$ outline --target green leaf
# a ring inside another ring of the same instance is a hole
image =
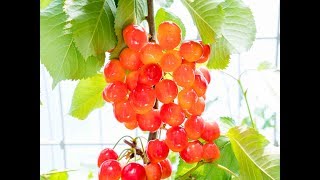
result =
[[[110,59],[117,58],[118,58],[120,53],[126,46],[124,40],[122,36],[122,31],[127,25],[132,24],[139,24],[144,20],[147,15],[147,4],[146,0],[119,0],[118,5],[117,11],[115,17],[115,32],[117,36],[118,40],[118,44],[117,45],[110,55]]]
[[[68,173],[66,172],[59,172],[51,174],[49,180],[67,180],[68,178]]]
[[[53,1],[51,0],[40,0],[40,10],[43,9],[44,9]]]
[[[89,180],[94,178],[94,173],[91,171],[90,171],[87,178]]]
[[[105,52],[115,47],[117,41],[116,36],[114,30],[114,14],[116,11],[116,7],[113,0],[76,0],[78,1],[71,0],[67,0],[65,4],[64,9],[68,16],[68,21],[70,22],[74,40],[77,47],[85,59],[92,55],[96,56]]]
[[[209,61],[207,65],[208,68],[221,69],[225,69],[229,63],[231,53],[240,53],[248,50],[252,45],[255,39],[256,29],[254,19],[251,10],[239,0],[201,0],[193,1],[181,0],[190,13],[194,22],[197,27],[202,40],[205,43],[212,44],[212,49]]]
[[[86,62],[76,47],[70,29],[66,25],[67,16],[63,11],[63,0],[54,0],[49,6],[40,13],[40,55],[41,61],[45,66],[53,79],[53,88],[62,80],[66,80],[68,79],[75,80],[89,77],[95,75],[104,63],[105,55],[104,53],[99,55],[96,57],[90,56]]]
[[[168,8],[172,5],[174,0],[157,0],[156,2],[162,7]]]
[[[224,12],[221,6],[217,6],[225,0],[194,0],[196,1],[180,0],[183,4],[188,10],[191,15],[194,22],[197,27],[202,40],[205,44],[212,44],[215,40],[216,35],[221,35],[221,27],[224,20]]]
[[[239,127],[235,127],[229,130],[227,134],[230,140],[232,147],[234,153],[239,162],[240,174],[240,179],[251,180],[269,179],[276,180],[280,179],[280,153],[270,152],[267,146],[269,142],[264,136],[258,133],[255,129],[242,126]]]
[[[99,108],[103,106],[104,105],[104,101],[102,97],[102,93],[106,85],[107,85],[104,78],[102,74],[97,74],[96,76],[86,79],[80,81],[75,89],[72,100],[72,104],[69,112],[71,116],[75,117],[81,120],[84,120],[88,116],[90,112],[97,108]]]
[[[224,166],[236,173],[238,173],[238,168],[239,168],[237,160],[233,152],[229,139],[225,137],[221,137],[215,141],[220,150],[220,156],[219,160],[215,162],[216,163]],[[217,167],[214,163],[206,163],[205,164],[201,166],[191,174],[191,176],[198,180],[205,180],[209,179],[220,180],[227,180],[231,179],[231,175],[223,170],[218,168]],[[184,161],[180,159],[177,172],[176,177],[180,177],[190,170],[191,169],[197,165],[195,164],[188,164],[184,162]]]
[[[269,69],[273,68],[272,64],[268,61],[264,61],[262,62],[258,65],[257,70],[260,71]]]
[[[220,38],[218,39],[217,39],[216,43],[212,44],[211,47],[211,51],[210,56],[208,61],[207,66],[209,69],[225,69],[228,65],[230,61],[230,51],[228,48],[228,43],[224,38]]]
[[[230,117],[220,117],[220,122],[221,122],[231,128],[232,127],[236,126],[236,123],[234,119]]]
[[[182,35],[182,39],[184,39],[186,34],[186,30],[184,25],[178,16],[174,15],[173,13],[168,11],[163,8],[160,8],[157,12],[155,16],[155,24],[156,32],[158,31],[158,27],[162,22],[167,21],[171,21],[175,23],[180,27]]]

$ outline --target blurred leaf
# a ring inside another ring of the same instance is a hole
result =
[[[235,120],[233,118],[229,117],[220,117],[220,122],[221,122],[226,125],[230,128],[236,126]]]
[[[156,33],[158,30],[158,28],[161,23],[165,21],[171,21],[175,23],[180,27],[182,36],[182,40],[184,39],[186,34],[186,30],[184,25],[183,23],[178,16],[174,15],[174,13],[168,11],[163,8],[160,8],[157,12],[155,18],[155,23]]]
[[[51,0],[40,0],[40,10],[43,9],[44,9],[53,1]]]
[[[80,81],[75,89],[72,99],[72,102],[70,110],[70,115],[79,119],[82,120],[86,119],[87,117],[94,109],[102,107],[105,103],[102,97],[102,93],[107,84],[102,74],[97,74],[96,76],[86,79]]]
[[[268,61],[264,61],[262,62],[258,65],[257,70],[260,71],[269,69],[273,68],[272,64]]]
[[[95,178],[94,177],[94,175],[92,171],[90,171],[88,175],[88,180]]]
[[[252,125],[251,126],[251,121],[249,117],[246,117],[242,120],[241,125],[246,125],[251,127]]]
[[[159,2],[157,3],[162,7],[168,8],[173,4],[174,0],[158,0],[155,2]]]

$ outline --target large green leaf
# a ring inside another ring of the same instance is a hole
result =
[[[240,173],[239,179],[248,180],[265,180],[269,179],[276,180],[280,179],[280,154],[277,152],[273,152],[269,150],[267,146],[269,142],[264,136],[260,134],[255,130],[251,128],[242,126],[238,127],[231,128],[227,134],[230,140],[232,147],[234,153],[239,163]]]
[[[68,79],[75,80],[85,78],[95,75],[104,63],[105,55],[104,53],[97,56],[98,57],[90,56],[86,62],[76,47],[73,39],[71,30],[65,26],[68,24],[66,23],[67,17],[63,10],[63,0],[54,0],[49,6],[40,13],[40,51],[41,63],[43,63],[49,72],[53,79],[53,86],[54,88],[59,81]]]
[[[43,9],[47,7],[52,1],[53,0],[40,0],[40,9]]]
[[[81,120],[83,120],[88,116],[90,112],[97,108],[99,108],[103,106],[104,105],[104,101],[102,97],[102,93],[106,85],[106,82],[102,74],[97,74],[96,76],[86,79],[80,81],[75,89],[72,100],[72,104],[70,110],[70,115],[77,118]]]
[[[144,20],[147,15],[147,4],[146,0],[119,0],[118,2],[118,6],[117,11],[115,17],[115,32],[117,36],[118,40],[118,44],[117,45],[110,55],[110,59],[117,58],[118,58],[120,53],[126,46],[124,40],[122,36],[122,31],[127,25],[132,24],[139,24]]]
[[[202,40],[205,43],[213,44],[210,59],[207,65],[208,68],[221,69],[225,69],[229,63],[231,53],[240,53],[248,50],[252,45],[255,39],[256,29],[254,19],[251,10],[240,0],[199,0],[195,1],[181,0],[190,13],[197,27]]]
[[[220,157],[218,161],[216,161],[216,163],[224,166],[236,173],[238,173],[239,166],[231,147],[231,145],[229,139],[225,137],[221,137],[215,141],[220,150]],[[215,164],[211,163],[205,163],[205,164],[201,166],[191,174],[191,176],[198,180],[205,180],[209,179],[220,180],[228,180],[232,178],[230,174],[223,170],[218,168]],[[197,165],[195,164],[188,164],[184,162],[184,161],[180,159],[176,176],[178,178],[182,176],[191,169]]]
[[[105,52],[115,47],[116,43],[116,36],[114,30],[114,15],[116,11],[116,7],[113,0],[67,0],[65,4],[64,8],[68,16],[68,21],[70,22],[73,35],[75,43],[79,50],[86,60],[89,56],[93,55],[96,56]]]
[[[181,29],[182,39],[184,39],[186,34],[185,26],[184,25],[178,16],[174,15],[173,13],[168,11],[163,8],[160,8],[157,12],[155,18],[155,24],[156,32],[158,31],[158,27],[162,22],[167,21],[171,21],[177,24],[180,28]]]

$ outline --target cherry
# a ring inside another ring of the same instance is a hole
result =
[[[106,88],[104,89],[103,93],[103,97],[105,101],[110,102],[118,102],[126,99],[128,91],[126,84],[123,84],[125,83],[118,81],[116,81],[113,83],[108,84]]]
[[[187,119],[184,126],[187,134],[188,138],[195,140],[199,139],[204,130],[204,122],[205,122],[202,117],[198,116],[191,116],[191,117]]]
[[[161,179],[163,179],[167,178],[171,176],[172,170],[171,162],[167,159],[164,160],[160,162],[159,163],[161,167],[162,171]]]
[[[139,71],[131,71],[126,77],[126,83],[129,90],[131,91],[136,88],[138,82],[139,76]]]
[[[182,109],[190,109],[195,102],[197,101],[198,97],[194,90],[190,88],[185,89],[181,90],[178,94],[178,103]]]
[[[134,90],[133,89],[129,96],[129,101],[131,106],[135,111],[138,114],[144,114],[152,110],[156,100],[156,95],[154,89],[153,89],[150,87],[142,84],[138,84]]]
[[[103,162],[110,159],[116,160],[118,159],[118,155],[117,154],[113,149],[109,148],[106,148],[102,150],[99,155],[98,159],[98,163],[97,164],[99,168]]]
[[[164,72],[172,72],[174,71],[181,65],[182,61],[182,57],[180,55],[179,51],[173,50],[168,50],[162,57],[160,61],[160,65],[162,68]]]
[[[157,64],[147,64],[143,66],[142,66],[139,71],[139,76],[138,83],[144,84],[150,86],[152,86],[158,83],[160,80],[162,76],[162,72],[161,67]]]
[[[137,25],[131,24],[132,25],[128,25],[123,31],[123,37],[125,42],[128,46],[130,48],[136,51],[139,51],[142,47],[146,45],[148,41],[148,37],[146,32],[142,27]]]
[[[105,65],[104,70],[104,75],[106,82],[111,83],[116,81],[120,81],[123,82],[125,78],[125,70],[122,66],[119,60],[113,59],[112,59]]]
[[[194,62],[200,59],[200,58],[203,54],[203,49],[201,44],[195,41],[184,41],[180,47],[180,51],[179,49],[181,55],[186,61],[190,62]]]
[[[101,166],[99,170],[98,177],[99,175],[99,180],[119,180],[121,176],[121,167],[119,162],[115,160],[110,159],[106,161],[104,161],[101,165]]]
[[[121,180],[147,180],[145,168],[141,165],[137,163],[133,162],[132,162],[128,164],[122,169],[121,178]]]
[[[217,160],[220,156],[220,151],[218,147],[215,143],[207,143],[203,145],[203,152],[204,152],[202,157],[205,161],[210,162]]]
[[[179,152],[183,150],[188,144],[188,140],[186,132],[184,128],[177,126],[173,127],[171,127],[171,128],[167,130],[166,135],[165,142],[170,149],[175,152]]]
[[[169,152],[169,148],[168,147],[164,141],[161,141],[157,139],[149,141],[146,150],[149,159],[152,163],[156,163],[161,161],[167,158]]]
[[[200,73],[195,75],[195,80],[192,86],[192,87],[195,91],[199,97],[205,95],[207,89],[208,83],[207,81],[201,72],[200,70]]]
[[[178,93],[178,88],[175,82],[171,80],[167,79],[164,79],[160,81],[160,82],[156,84],[155,88],[157,99],[161,102],[165,104],[172,102],[176,97]]]
[[[159,42],[159,45],[164,49],[168,49],[166,50],[172,49],[176,47],[180,44],[181,38],[181,30],[178,25],[173,22],[169,21],[164,21],[166,22],[163,22],[159,25],[157,34],[157,38]]]
[[[184,64],[181,64],[173,73],[173,78],[179,86],[186,87],[191,87],[193,84],[195,80],[195,73],[193,69],[188,65]]]
[[[138,52],[134,50],[129,48],[126,48],[122,50],[119,56],[119,59],[122,66],[123,67],[128,70],[133,71],[138,69],[142,66],[142,62],[140,61],[139,54]]]
[[[202,134],[201,133],[201,138],[208,142],[211,142],[218,138],[220,135],[220,130],[218,124],[215,122],[207,122],[207,120],[204,124],[204,130]]]
[[[199,60],[195,61],[198,63],[203,63],[207,61],[210,55],[210,51],[211,51],[210,45],[206,44],[202,44],[204,43],[202,41],[198,42],[202,45],[203,49],[203,53]]]
[[[129,122],[124,122],[125,127],[130,130],[132,130],[138,127],[138,123],[136,119],[132,119],[134,120],[130,120]]]
[[[113,107],[113,111],[116,119],[120,122],[130,122],[136,120],[136,114],[134,110],[131,106],[129,102],[126,100],[122,101],[119,102],[115,103],[114,103]]]
[[[137,116],[138,126],[139,126],[141,130],[146,131],[154,132],[158,130],[160,128],[161,124],[162,120],[161,122],[159,110],[154,109],[144,114],[137,114],[136,118]]]
[[[188,112],[193,115],[200,115],[204,112],[205,108],[205,102],[203,97],[199,97],[196,102],[192,105],[190,109],[188,109]]]
[[[190,163],[190,164],[198,162],[202,159],[203,153],[203,148],[201,143],[199,143],[201,142],[197,140],[195,141],[189,142],[187,147],[183,150],[180,152],[180,156],[186,163]]]
[[[147,44],[141,49],[140,54],[140,60],[144,63],[142,64],[146,64],[159,63],[163,55],[162,49],[161,48],[158,44],[151,42],[150,42]]]
[[[181,125],[184,121],[185,117],[185,115],[183,111],[180,106],[174,103],[168,103],[170,104],[166,104],[162,105],[162,106],[160,110],[160,116],[162,117],[162,121],[165,123],[169,124],[171,126],[177,126]]]
[[[207,68],[201,67],[199,69],[202,73],[206,80],[207,80],[208,84],[210,83],[211,79],[210,73]]]
[[[147,165],[146,164],[145,168],[147,179],[148,180],[160,180],[161,178],[162,173],[161,170],[161,166],[157,163],[151,163]]]

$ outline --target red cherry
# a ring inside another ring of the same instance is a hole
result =
[[[200,67],[199,69],[202,73],[206,80],[207,80],[208,84],[211,82],[211,78],[210,73],[208,69],[203,67]]]
[[[220,134],[220,130],[218,124],[215,122],[205,122],[204,125],[204,130],[202,134],[201,133],[201,138],[208,142],[211,142],[218,138],[219,138]]]
[[[116,160],[118,159],[118,155],[117,154],[113,149],[109,148],[106,148],[102,150],[99,155],[98,160],[98,167],[100,167],[103,162],[110,159]]]
[[[116,81],[120,81],[123,82],[125,78],[125,70],[122,66],[119,60],[113,59],[112,59],[105,65],[104,70],[104,75],[106,82],[111,83]]]
[[[157,83],[155,87],[156,95],[159,101],[165,104],[172,102],[176,97],[178,93],[178,88],[175,82],[171,80],[167,79],[164,79]]]
[[[136,51],[139,51],[142,47],[146,45],[148,41],[148,37],[146,31],[141,26],[130,24],[132,25],[128,25],[123,31],[123,37],[125,42],[128,46],[130,48]]]
[[[138,82],[139,76],[139,71],[131,71],[126,77],[126,83],[129,90],[131,91],[136,88]]]
[[[171,176],[172,170],[171,162],[167,159],[164,160],[160,162],[159,163],[161,167],[162,171],[161,179],[163,179],[167,178]]]
[[[174,103],[171,103],[167,104],[163,104],[160,110],[160,116],[162,117],[162,121],[165,123],[169,124],[171,126],[178,126],[182,124],[185,118],[185,115],[181,107],[178,105]]]
[[[184,128],[177,126],[173,127],[169,128],[166,133],[166,137],[165,142],[170,149],[175,152],[179,152],[183,150],[188,144],[188,140],[186,132]]]
[[[122,169],[121,178],[121,180],[147,180],[146,173],[146,172],[143,166],[137,163],[133,162],[132,162],[128,164]]]
[[[122,50],[119,56],[119,59],[122,66],[124,68],[131,71],[137,70],[142,66],[142,62],[140,61],[139,54],[138,52],[133,50],[134,49],[126,48]]]
[[[210,55],[210,51],[211,51],[210,45],[206,44],[203,44],[203,43],[201,40],[200,43],[202,45],[203,49],[203,54],[200,58],[200,59],[195,62],[199,63],[203,63],[207,61]]]
[[[186,163],[190,163],[190,164],[198,162],[202,159],[203,153],[203,148],[201,143],[199,143],[201,142],[197,140],[195,141],[189,142],[187,147],[183,150],[180,152],[180,156]]]
[[[113,104],[113,109],[114,115],[117,120],[122,123],[123,122],[129,122],[135,120],[136,120],[136,114],[134,110],[131,106],[129,102],[126,100],[118,102],[117,102]]]
[[[121,176],[121,167],[119,162],[118,161],[109,159],[110,160],[104,161],[101,165],[101,166],[99,170],[98,177],[99,175],[99,180],[119,180]]]
[[[181,55],[186,61],[190,62],[194,62],[200,59],[200,58],[203,54],[203,49],[201,44],[195,41],[186,41],[182,43],[179,50]]]
[[[108,84],[105,88],[103,92],[103,97],[105,101],[110,102],[118,102],[126,99],[128,91],[127,86],[125,83],[119,81],[115,81],[115,82]]]
[[[138,82],[142,84],[149,85],[147,86],[152,86],[158,83],[160,80],[162,76],[162,72],[161,67],[157,64],[146,64],[148,65],[143,65],[139,70],[139,77]]]
[[[134,90],[133,89],[129,96],[129,101],[131,106],[135,111],[138,114],[144,114],[152,110],[156,100],[156,96],[155,91],[154,89],[148,86],[142,84],[138,84]]]
[[[161,166],[157,163],[151,163],[145,166],[146,175],[148,180],[160,180],[161,178],[162,173],[161,170]]]
[[[188,137],[191,139],[196,140],[200,138],[202,133],[203,133],[204,129],[204,121],[202,117],[198,116],[191,116],[191,117],[187,119],[184,126]]]
[[[217,160],[220,156],[220,151],[218,147],[215,143],[207,143],[203,145],[203,152],[204,152],[202,157],[205,161],[210,162]]]
[[[169,148],[168,147],[164,141],[161,141],[157,139],[156,139],[148,142],[147,149],[146,149],[148,157],[151,162],[156,163],[161,161],[167,158],[169,152]]]
[[[159,110],[154,109],[144,114],[137,114],[136,119],[137,117],[138,124],[141,130],[146,131],[154,132],[158,130],[160,128],[161,124],[162,120],[161,122]]]

